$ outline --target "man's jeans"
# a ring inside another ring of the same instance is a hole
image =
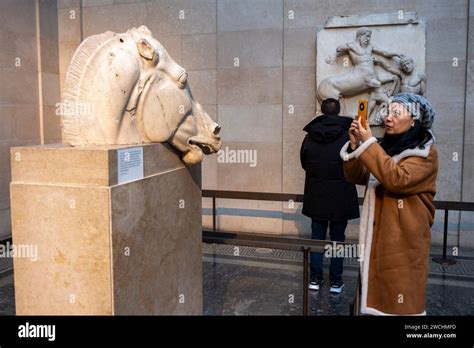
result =
[[[326,220],[312,219],[312,239],[325,240],[327,231],[329,224],[330,236],[331,241],[344,242],[345,238],[345,231],[348,221],[330,221]],[[311,274],[311,278],[323,278],[323,261],[324,253],[320,253],[312,252],[310,266]],[[343,257],[330,258],[330,266],[329,273],[331,282],[338,281],[340,280],[343,272]]]

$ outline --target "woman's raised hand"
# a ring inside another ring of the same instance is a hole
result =
[[[359,124],[356,119],[354,119],[349,130],[349,136],[352,150],[355,150],[359,144],[360,138],[359,131],[358,133]]]
[[[372,135],[370,127],[368,123],[367,124],[367,129],[363,128],[362,123],[361,125],[360,119],[354,119],[349,130],[349,135],[351,144],[351,148],[354,150],[356,149],[360,141],[364,142],[370,138],[372,137]]]
[[[361,123],[359,118],[357,121],[359,126],[358,128],[360,139],[363,142],[367,141],[368,139],[372,137],[372,135],[370,127],[368,121],[366,123],[367,128],[363,128],[362,124]]]

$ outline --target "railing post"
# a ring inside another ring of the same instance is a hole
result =
[[[445,208],[444,220],[444,224],[443,245],[443,250],[442,257],[433,257],[432,260],[437,263],[439,263],[445,265],[451,265],[456,264],[456,260],[452,258],[448,258],[447,255],[447,242],[448,226],[449,210]]]
[[[214,195],[212,198],[213,212],[213,216],[212,214],[213,220],[213,232],[216,232],[216,199]]]
[[[444,221],[443,244],[443,260],[446,260],[447,256],[446,254],[447,252],[447,242],[448,226],[449,212],[446,208],[445,210]]]
[[[309,284],[308,283],[308,276],[309,252],[310,248],[306,247],[303,247],[303,316],[308,316],[308,297],[309,293],[308,288]]]

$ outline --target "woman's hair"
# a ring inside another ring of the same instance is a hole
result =
[[[338,100],[331,98],[329,98],[324,100],[321,104],[321,110],[323,114],[328,115],[338,115],[340,112],[340,104]]]

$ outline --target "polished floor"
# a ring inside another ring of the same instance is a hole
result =
[[[302,315],[302,256],[300,252],[242,247],[238,249],[239,256],[235,256],[236,249],[232,246],[204,244],[204,314],[210,315]],[[445,266],[431,261],[427,293],[426,311],[428,315],[474,315],[474,256],[462,256],[455,265]],[[349,315],[355,291],[358,271],[358,262],[354,259],[345,259],[343,279],[346,285],[342,293],[336,295],[329,293],[329,286],[327,282],[320,291],[310,291],[309,302],[309,315]],[[431,254],[438,255],[441,251],[434,247]],[[326,264],[324,277],[328,278],[328,268]],[[473,255],[469,251],[463,255]]]
[[[203,244],[204,315],[301,315],[303,310],[302,305],[302,254],[298,252],[247,247],[242,246],[237,249],[233,246],[209,244]],[[427,293],[427,301],[426,308],[428,315],[474,315],[474,253],[466,252],[455,265],[445,266],[431,262]],[[329,293],[327,282],[320,291],[310,291],[309,302],[309,315],[349,315],[349,309],[355,292],[358,264],[355,259],[346,259],[343,276],[346,286],[341,294],[335,295]],[[15,315],[13,277],[10,260],[0,260],[0,315]],[[439,250],[433,249],[432,254],[439,254]],[[327,267],[325,271],[327,279]]]

